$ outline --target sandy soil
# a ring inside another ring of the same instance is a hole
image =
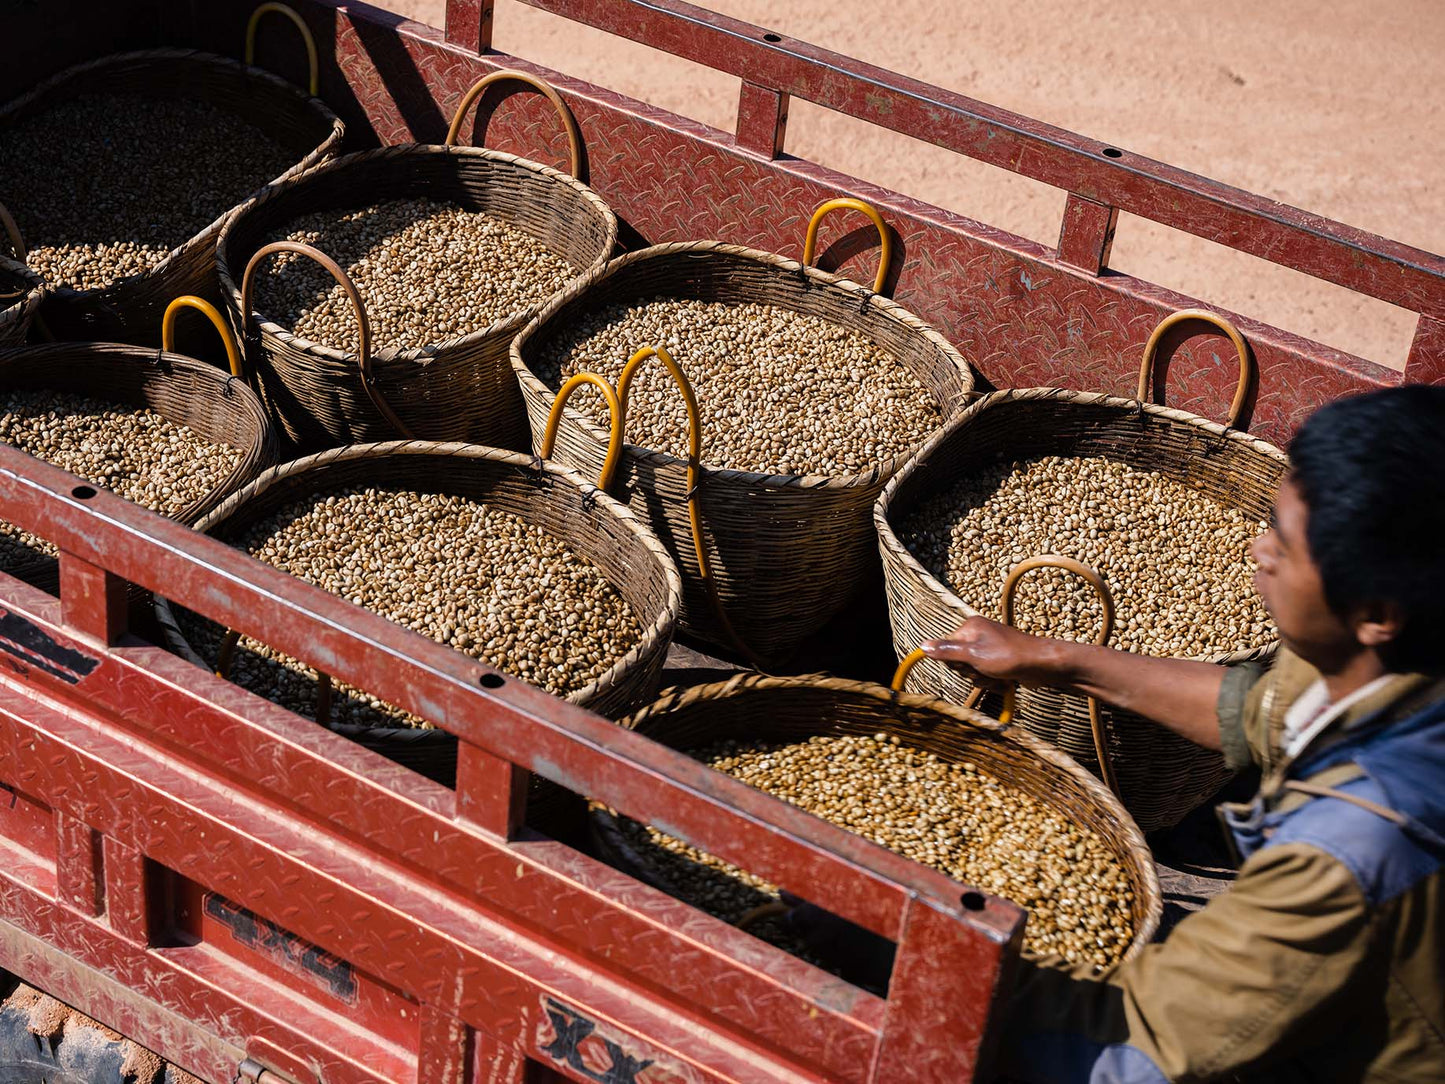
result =
[[[711,8],[1437,253],[1445,251],[1445,113],[1438,80],[1445,49],[1445,5],[1439,0],[1222,0],[1187,6],[1177,0],[1042,0],[1010,5],[969,0],[894,0],[885,6],[853,0],[711,0]],[[1415,325],[1414,314],[1139,219],[1123,216],[1111,265],[1396,368],[1402,365]],[[1056,242],[1063,192],[796,100],[790,113],[788,151],[1047,243]],[[495,48],[644,99],[726,130],[734,126],[738,80],[506,0],[497,3]],[[445,0],[382,0],[383,4],[430,25],[443,25]]]

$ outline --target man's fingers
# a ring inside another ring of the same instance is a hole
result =
[[[949,661],[966,661],[972,655],[969,646],[954,640],[950,639],[927,641],[921,645],[921,649],[928,657]]]

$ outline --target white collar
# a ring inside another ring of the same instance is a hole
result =
[[[1283,743],[1285,755],[1292,759],[1300,755],[1318,735],[1352,706],[1381,689],[1394,675],[1386,673],[1333,703],[1329,702],[1328,689],[1323,679],[1318,679],[1310,686],[1290,705],[1285,714]]]

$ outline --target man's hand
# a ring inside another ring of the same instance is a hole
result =
[[[948,638],[921,644],[926,655],[975,674],[982,683],[1007,682],[1068,688],[1154,720],[1190,740],[1213,750],[1222,748],[1216,707],[1226,668],[1205,662],[1147,657],[1098,646],[1033,636],[983,617],[970,618]]]
[[[949,638],[924,643],[921,648],[928,656],[968,671],[988,681],[1015,682],[1032,685],[1061,683],[1066,680],[1061,664],[1059,642],[1023,633],[1012,627],[983,617],[968,618]]]

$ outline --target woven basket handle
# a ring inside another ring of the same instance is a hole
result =
[[[873,293],[882,293],[891,266],[892,254],[891,233],[877,210],[871,205],[859,199],[846,196],[825,201],[816,208],[809,222],[805,236],[802,258],[803,265],[811,265],[814,261],[818,232],[822,219],[833,210],[850,209],[860,211],[870,219],[879,232],[881,244],[879,265],[873,287]]]
[[[539,459],[549,459],[552,455],[558,430],[566,403],[577,390],[586,385],[590,385],[600,390],[609,408],[610,424],[608,448],[597,484],[597,488],[605,492],[610,488],[620,461],[623,439],[622,411],[617,394],[605,378],[590,372],[581,372],[568,379],[559,391],[551,408],[539,451]]]
[[[365,307],[358,289],[343,269],[327,255],[311,246],[296,242],[283,240],[266,244],[252,256],[244,271],[242,289],[243,334],[249,336],[255,315],[252,309],[255,274],[260,262],[274,254],[287,252],[306,257],[321,265],[342,287],[353,307],[358,322],[358,354],[363,387],[377,412],[405,439],[415,439],[413,434],[397,415],[375,385],[371,368],[370,329]]]
[[[205,300],[193,295],[182,295],[174,299],[168,306],[163,315],[161,334],[161,349],[170,352],[174,349],[174,336],[176,320],[182,309],[191,308],[201,312],[216,329],[224,345],[232,377],[243,377],[242,359],[233,334],[216,308]]]
[[[280,3],[268,2],[259,5],[251,15],[246,29],[244,49],[244,62],[248,65],[254,65],[256,38],[258,25],[263,16],[269,13],[282,14],[295,25],[303,40],[307,54],[309,69],[308,92],[315,98],[319,92],[319,64],[317,48],[311,31],[300,15],[292,8]]]
[[[1018,584],[1024,575],[1040,568],[1058,568],[1072,573],[1083,579],[1095,590],[1103,609],[1103,618],[1095,644],[1106,645],[1112,633],[1115,615],[1115,606],[1107,584],[1096,570],[1072,558],[1052,554],[1025,559],[1014,566],[1008,574],[1001,595],[1002,621],[1011,626],[1014,622],[1014,595]],[[1119,796],[1117,782],[1108,748],[1100,706],[1095,698],[1087,697],[1092,738],[1103,782],[1115,796]],[[965,706],[974,707],[984,691],[980,685],[970,695]]]
[[[28,251],[22,234],[15,220],[3,203],[0,203],[0,221],[11,244],[15,260],[21,263],[25,263],[28,255]]]
[[[10,241],[15,261],[24,264],[27,253],[22,236],[13,218],[3,204],[0,204],[0,220]],[[28,287],[22,284],[15,292],[0,291],[0,302],[7,302],[24,296],[28,291]]]
[[[1246,341],[1236,327],[1228,320],[1214,313],[1199,309],[1187,309],[1175,312],[1164,318],[1154,329],[1146,345],[1141,366],[1136,396],[1141,403],[1150,401],[1155,363],[1159,347],[1166,332],[1181,323],[1192,320],[1202,321],[1222,331],[1232,342],[1237,352],[1239,364],[1239,376],[1235,392],[1225,424],[1229,428],[1247,428],[1250,419],[1244,416],[1249,388],[1254,376],[1254,363]]]
[[[555,108],[561,120],[568,139],[570,160],[570,174],[579,179],[582,162],[582,145],[580,132],[574,116],[557,91],[546,81],[523,72],[510,69],[501,69],[482,77],[465,94],[450,124],[445,141],[446,146],[456,146],[463,122],[470,109],[488,87],[495,83],[507,80],[519,81],[532,87],[544,95]]]
[[[671,375],[683,398],[688,420],[688,463],[686,477],[689,524],[700,577],[707,590],[712,607],[722,629],[734,648],[757,670],[763,670],[762,661],[740,637],[725,611],[711,567],[705,540],[698,492],[701,479],[702,423],[694,389],[682,368],[663,346],[646,346],[633,354],[622,370],[617,387],[622,424],[625,431],[626,414],[632,382],[639,368],[650,358],[657,357]]]
[[[232,629],[227,629],[223,637],[218,653],[215,674],[223,680],[228,680],[236,648],[241,635],[239,631]],[[332,700],[332,680],[330,675],[318,671],[318,693],[316,715],[316,721],[324,726],[329,726]]]
[[[914,667],[929,656],[921,649],[914,649],[905,656],[896,669],[890,688],[895,692],[903,692],[907,678]],[[1016,689],[1015,683],[1010,683],[1005,686],[1003,694],[1004,703],[998,717],[1001,728],[1010,726],[1015,711]],[[969,709],[975,709],[983,691],[981,686],[977,686],[964,703]]]

